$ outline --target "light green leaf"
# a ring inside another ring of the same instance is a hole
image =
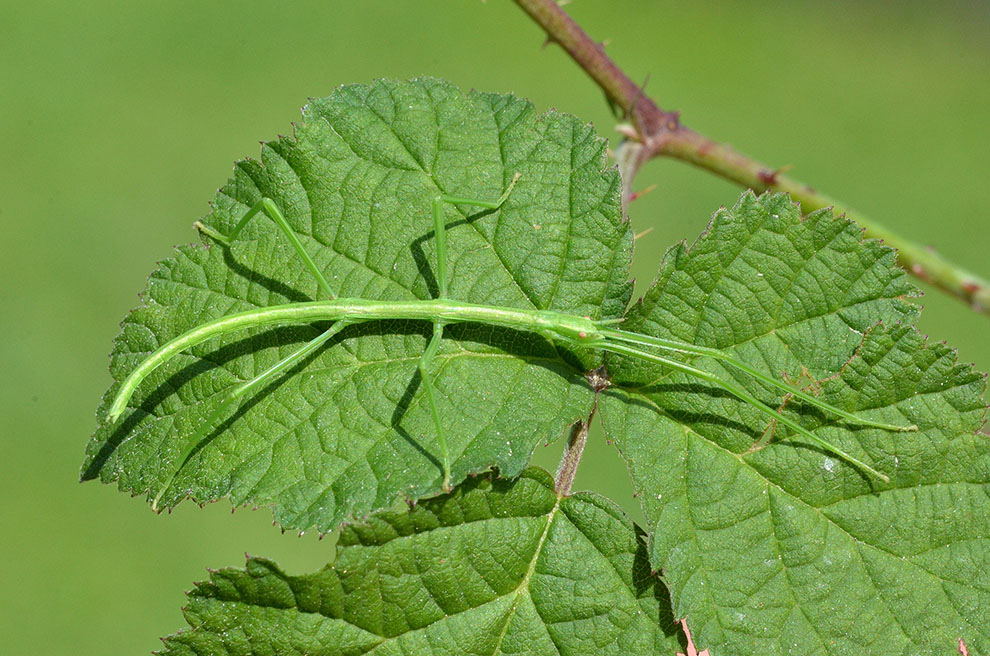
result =
[[[191,592],[185,614],[193,629],[166,639],[166,655],[179,655],[382,654],[502,654],[673,655],[679,646],[677,628],[671,616],[665,589],[650,572],[643,535],[613,503],[590,492],[559,498],[547,473],[531,468],[513,483],[483,477],[466,482],[452,494],[427,501],[408,511],[383,513],[366,522],[346,527],[341,534],[336,562],[314,575],[288,576],[268,560],[250,559],[245,570],[220,570]]]
[[[234,177],[218,193],[205,223],[225,234],[261,197],[272,197],[339,296],[386,300],[431,299],[437,295],[431,201],[438,193],[496,200],[517,172],[522,176],[501,210],[476,212],[468,206],[446,206],[451,298],[502,306],[563,310],[597,318],[620,315],[632,290],[627,275],[632,239],[628,223],[620,217],[618,172],[605,166],[605,143],[574,117],[555,113],[537,114],[529,102],[510,96],[463,93],[442,80],[424,79],[344,87],[307,105],[293,136],[263,145],[261,161],[239,162]],[[401,496],[416,498],[441,491],[440,451],[416,367],[432,328],[425,321],[354,325],[300,366],[248,400],[198,447],[162,498],[169,507],[188,495],[201,502],[228,496],[235,503],[272,504],[282,527],[329,530],[348,518],[390,506]],[[109,400],[123,378],[157,346],[204,321],[266,305],[320,298],[316,283],[272,222],[257,217],[229,250],[216,245],[181,247],[152,274],[141,305],[126,318],[112,353],[111,372],[115,381],[98,412],[101,424],[87,450],[82,477],[116,481],[123,490],[154,496],[171,474],[187,441],[232,386],[255,377],[327,326],[256,330],[208,342],[177,358],[145,381],[116,426],[104,423]],[[434,365],[439,409],[451,453],[453,483],[495,466],[507,477],[522,472],[536,444],[554,439],[591,410],[593,394],[582,373],[600,362],[585,354],[583,360],[531,335],[477,325],[449,327]]]
[[[824,211],[803,218],[785,195],[745,195],[733,209],[717,212],[709,229],[692,247],[679,246],[668,252],[655,285],[630,311],[623,328],[724,349],[773,376],[788,376],[832,404],[867,417],[902,425],[917,424],[918,432],[895,433],[852,425],[786,399],[714,361],[696,358],[691,364],[736,380],[773,406],[779,405],[816,434],[891,476],[887,485],[780,427],[770,445],[757,452],[748,451],[769,425],[765,417],[718,390],[675,373],[612,357],[606,361],[615,385],[600,398],[604,427],[625,457],[651,527],[651,560],[670,586],[675,617],[686,617],[699,649],[710,648],[712,656],[750,654],[954,654],[961,637],[973,653],[990,653],[990,439],[974,432],[984,422],[984,377],[956,361],[956,353],[943,345],[927,343],[912,324],[918,310],[903,299],[914,294],[888,248],[875,241],[862,242],[859,228]]]

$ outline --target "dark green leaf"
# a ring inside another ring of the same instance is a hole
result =
[[[517,172],[523,175],[501,210],[475,212],[471,207],[447,207],[451,297],[458,300],[514,307],[564,310],[594,317],[615,317],[623,311],[631,290],[627,277],[632,237],[619,209],[617,171],[605,168],[605,145],[588,126],[565,114],[537,114],[528,102],[509,96],[463,93],[443,81],[428,79],[339,88],[331,97],[310,102],[293,136],[263,145],[261,162],[244,161],[218,195],[206,223],[224,234],[262,196],[274,199],[339,296],[386,300],[430,299],[437,295],[431,201],[439,192],[494,201]],[[271,503],[283,527],[330,530],[347,518],[390,506],[400,495],[415,498],[440,491],[442,475],[435,432],[416,367],[432,328],[426,323],[394,322],[351,327],[316,355],[247,402],[202,442],[162,498],[169,507],[188,495],[202,502],[227,496],[235,503]],[[116,481],[122,489],[154,496],[178,464],[178,454],[228,389],[265,371],[327,326],[258,330],[209,342],[170,362],[145,382],[116,426],[104,423],[108,402],[120,381],[156,347],[196,325],[236,311],[320,297],[315,282],[271,221],[257,217],[231,248],[183,246],[151,276],[142,306],[128,316],[112,353],[113,385],[98,413],[102,424],[88,447],[82,477]],[[591,366],[531,335],[477,325],[450,327],[434,365],[439,408],[451,453],[454,483],[496,465],[507,477],[519,474],[536,444],[554,439],[590,410],[594,395],[581,374]]]
[[[250,559],[245,570],[220,570],[191,593],[185,616],[193,629],[167,639],[166,655],[236,655],[479,654],[672,655],[679,645],[665,590],[650,572],[643,536],[612,502],[588,492],[561,499],[545,471],[530,469],[513,483],[486,477],[468,481],[454,493],[421,503],[410,511],[385,513],[342,530],[336,563],[313,575],[288,576],[268,560]]]
[[[956,361],[956,354],[945,346],[928,344],[911,324],[918,311],[902,299],[915,293],[895,265],[893,252],[877,242],[862,242],[857,226],[820,211],[804,219],[785,195],[746,196],[733,208],[717,213],[708,232],[690,248],[676,247],[668,253],[654,287],[630,312],[624,328],[724,349],[773,376],[787,376],[843,409],[899,425],[918,424],[919,431],[898,433],[856,426],[794,402],[713,361],[698,358],[692,364],[738,381],[774,407],[779,405],[816,434],[891,476],[890,484],[880,483],[834,455],[779,427],[766,449],[749,451],[768,426],[767,418],[718,389],[674,373],[611,357],[607,363],[616,385],[602,397],[604,427],[625,456],[652,529],[651,558],[671,588],[675,617],[686,617],[699,648],[710,648],[713,656],[751,654],[954,654],[960,637],[974,653],[990,652],[990,439],[974,431],[982,425],[984,377]]]

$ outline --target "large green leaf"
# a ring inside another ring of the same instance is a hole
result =
[[[786,196],[746,194],[732,210],[721,210],[696,244],[672,248],[645,299],[626,312],[631,232],[620,214],[618,174],[604,168],[604,144],[573,117],[535,113],[527,102],[508,96],[463,93],[438,80],[345,87],[307,107],[294,135],[263,146],[261,162],[242,162],[204,222],[224,234],[261,197],[272,197],[340,296],[385,300],[428,299],[437,294],[430,200],[439,193],[494,200],[518,171],[523,177],[505,205],[495,212],[448,207],[451,297],[464,301],[623,319],[622,329],[721,349],[776,379],[788,379],[851,413],[920,430],[894,432],[859,426],[793,400],[714,359],[683,356],[694,366],[742,386],[854,457],[890,476],[886,484],[781,426],[720,388],[642,361],[610,356],[605,362],[609,388],[597,397],[606,430],[625,456],[651,528],[649,559],[670,585],[675,617],[687,617],[698,644],[714,654],[952,654],[962,638],[974,653],[990,653],[990,443],[975,431],[984,420],[983,377],[917,333],[915,293],[888,247],[863,240],[856,225],[823,211],[804,218]],[[656,629],[656,594],[640,563],[631,525],[593,497],[558,498],[537,473],[514,484],[468,478],[495,466],[507,478],[521,474],[536,443],[552,439],[592,410],[597,396],[583,374],[603,361],[599,353],[569,353],[536,336],[479,325],[450,326],[434,367],[440,409],[461,490],[410,514],[386,514],[347,530],[338,564],[312,577],[288,577],[267,563],[252,560],[246,572],[224,572],[195,594],[189,617],[197,629],[170,643],[172,650],[321,651],[338,646],[408,653],[543,649],[579,653],[674,648]],[[392,321],[350,327],[322,350],[253,397],[202,441],[162,497],[167,507],[186,497],[272,504],[283,527],[322,529],[441,491],[439,447],[416,367],[431,330],[425,323]],[[177,457],[229,388],[260,373],[326,327],[321,325],[251,331],[198,346],[146,379],[117,426],[104,423],[109,400],[124,377],[164,340],[231,312],[320,297],[314,280],[272,223],[258,218],[232,247],[183,246],[152,275],[141,306],[127,317],[112,354],[113,384],[100,410],[101,424],[88,448],[82,478],[100,477],[134,493],[155,495],[179,465]],[[576,518],[586,511],[598,517],[586,531]],[[760,451],[752,447],[769,429],[774,439]]]
[[[918,432],[894,433],[852,425],[786,399],[715,361],[697,358],[692,364],[735,380],[772,405],[780,405],[815,433],[890,476],[890,484],[881,483],[841,459],[778,427],[771,445],[752,453],[750,448],[768,426],[768,419],[719,390],[680,375],[618,358],[606,360],[615,385],[600,398],[604,426],[625,457],[651,527],[651,559],[671,588],[675,617],[686,617],[699,648],[710,648],[713,656],[751,654],[952,654],[963,637],[973,654],[990,652],[990,439],[975,432],[984,418],[984,377],[956,361],[956,353],[941,344],[928,344],[911,324],[918,311],[903,299],[915,293],[893,263],[893,252],[877,242],[862,241],[858,227],[823,211],[804,218],[786,196],[746,194],[733,209],[717,212],[709,229],[692,247],[677,246],[667,254],[655,285],[630,311],[624,328],[723,349],[774,376],[786,376],[817,391],[825,401],[862,415],[902,425],[917,424]]]
[[[263,145],[261,162],[243,161],[217,195],[205,223],[224,233],[262,196],[274,199],[339,296],[387,300],[430,299],[437,293],[431,199],[439,193],[494,201],[517,172],[522,176],[501,210],[476,212],[469,207],[447,207],[451,297],[464,301],[516,307],[564,310],[594,317],[617,317],[625,308],[631,289],[626,277],[633,238],[619,210],[619,174],[605,165],[605,143],[575,118],[557,113],[537,114],[529,102],[511,96],[463,93],[443,81],[428,79],[339,88],[328,98],[311,101],[293,135]],[[200,445],[162,498],[167,507],[188,495],[202,502],[227,496],[235,503],[271,503],[283,527],[331,529],[347,518],[390,506],[402,495],[414,498],[440,491],[442,475],[435,432],[416,369],[431,330],[427,323],[394,322],[351,327],[330,345],[249,401]],[[206,343],[173,361],[144,382],[117,426],[104,423],[108,404],[120,381],[154,348],[198,324],[236,311],[319,297],[317,285],[272,222],[257,217],[229,250],[216,246],[182,246],[152,274],[141,305],[126,318],[112,353],[113,384],[99,410],[100,426],[88,448],[82,478],[99,477],[133,493],[155,495],[170,475],[186,442],[231,386],[252,378],[315,336],[324,326],[257,330]],[[482,326],[449,327],[434,366],[439,409],[452,457],[453,482],[496,465],[508,477],[522,472],[536,444],[553,439],[590,411],[594,395],[581,373],[593,366],[530,335]]]
[[[650,571],[643,534],[610,501],[589,492],[560,498],[546,472],[530,469],[513,483],[485,477],[466,482],[454,493],[424,502],[410,511],[385,513],[342,530],[336,561],[317,574],[288,577],[268,560],[250,559],[245,570],[223,569],[192,591],[185,615],[193,629],[168,638],[166,654],[179,655],[382,654],[543,654],[634,655],[673,654],[679,645],[665,590]]]

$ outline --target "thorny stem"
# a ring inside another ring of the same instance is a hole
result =
[[[517,4],[547,31],[548,39],[559,44],[598,85],[605,93],[609,100],[622,108],[626,115],[630,117],[640,134],[653,134],[660,130],[665,119],[677,120],[676,114],[668,114],[660,110],[653,101],[644,94],[641,86],[635,83],[606,55],[603,47],[590,39],[586,33],[562,10],[555,0],[516,0]]]
[[[909,240],[850,207],[802,182],[781,173],[723,144],[719,144],[693,131],[682,128],[667,141],[656,146],[655,155],[667,155],[696,165],[759,192],[770,190],[788,192],[792,199],[800,203],[804,213],[832,206],[836,214],[844,214],[864,228],[866,237],[883,240],[886,244],[896,249],[899,264],[920,279],[931,284],[965,302],[975,311],[990,315],[990,282],[947,260],[931,248]]]
[[[799,203],[805,213],[832,206],[837,214],[843,213],[864,228],[866,237],[880,239],[897,250],[899,263],[912,274],[965,302],[975,311],[990,315],[990,282],[947,260],[930,248],[908,240],[857,211],[804,183],[785,175],[780,171],[682,125],[677,112],[664,111],[608,57],[601,45],[593,41],[564,11],[555,0],[514,0],[545,31],[549,41],[559,44],[604,92],[611,103],[621,108],[632,125],[631,138],[618,151],[625,189],[624,204],[628,196],[632,181],[642,164],[654,157],[666,156],[690,163],[758,192],[769,190],[786,192]]]

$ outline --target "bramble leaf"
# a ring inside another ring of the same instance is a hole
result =
[[[820,395],[823,400],[859,415],[900,425],[917,424],[919,431],[895,433],[850,424],[788,399],[711,359],[693,359],[693,365],[733,379],[773,406],[780,405],[814,433],[891,477],[887,485],[779,426],[770,445],[755,452],[750,449],[769,426],[767,418],[722,391],[676,373],[609,355],[607,364],[614,386],[602,395],[599,406],[606,431],[624,455],[651,527],[651,560],[670,586],[675,617],[686,617],[699,649],[709,648],[713,656],[745,654],[955,654],[960,637],[977,653],[990,653],[990,438],[975,432],[984,419],[984,376],[957,362],[954,350],[929,342],[912,326],[918,310],[903,299],[915,294],[890,249],[875,241],[863,241],[857,226],[826,211],[803,218],[786,196],[745,194],[733,209],[717,212],[708,231],[692,246],[669,250],[653,288],[629,312],[623,328],[722,349],[773,376],[786,377]]]
[[[269,560],[250,559],[245,570],[221,569],[190,593],[185,615],[193,629],[167,638],[165,655],[176,656],[217,654],[273,656],[283,654],[520,654],[671,655],[681,648],[664,587],[650,572],[644,537],[612,502],[589,492],[559,498],[546,471],[530,469],[512,483],[487,477],[467,481],[453,493],[424,502],[409,511],[381,513],[368,521],[342,529],[335,562],[314,575],[288,576]]]
[[[990,446],[982,434],[984,380],[944,345],[927,343],[914,327],[920,309],[909,300],[916,292],[883,244],[864,240],[853,223],[820,211],[803,218],[786,196],[745,194],[732,210],[721,210],[695,245],[672,248],[646,296],[628,310],[631,231],[621,216],[617,173],[604,167],[604,143],[571,116],[535,113],[527,102],[508,96],[463,93],[438,80],[345,87],[308,105],[294,135],[263,146],[261,162],[241,162],[204,222],[223,235],[260,198],[272,197],[340,296],[388,301],[435,298],[437,289],[430,202],[439,192],[494,201],[518,171],[520,183],[498,211],[448,207],[450,296],[460,301],[623,319],[622,330],[712,347],[863,418],[919,430],[899,433],[843,421],[711,358],[676,355],[763,400],[837,448],[890,477],[884,484],[715,386],[641,360],[568,351],[530,334],[475,324],[449,326],[434,365],[439,409],[453,457],[453,482],[463,487],[408,514],[389,512],[345,530],[339,562],[317,575],[291,578],[262,560],[219,575],[193,595],[189,618],[195,630],[170,640],[172,651],[302,653],[339,647],[400,653],[523,651],[599,653],[678,648],[666,635],[672,621],[656,621],[659,601],[629,522],[596,496],[556,497],[542,474],[530,473],[515,483],[469,478],[494,467],[509,479],[522,473],[537,442],[553,439],[595,407],[626,461],[650,525],[649,560],[670,587],[674,617],[686,618],[699,649],[713,654],[951,654],[962,639],[974,653],[990,653]],[[186,497],[272,505],[282,527],[323,530],[441,491],[440,451],[416,368],[431,330],[425,322],[393,321],[350,326],[320,351],[230,413],[197,447],[162,497],[167,507]],[[254,377],[325,329],[324,325],[257,330],[199,345],[148,377],[117,426],[102,420],[121,380],[158,345],[200,324],[237,311],[320,297],[316,282],[273,224],[257,218],[231,247],[183,246],[151,276],[142,306],[127,316],[112,355],[113,386],[105,398],[82,474],[151,497],[178,467],[178,455],[230,388]],[[597,396],[584,374],[604,361],[607,389]]]
[[[437,295],[431,201],[438,193],[496,200],[517,172],[522,176],[499,211],[446,205],[451,299],[502,306],[564,310],[594,317],[616,317],[623,311],[632,288],[627,278],[632,239],[629,224],[620,217],[618,172],[605,166],[605,142],[571,115],[536,113],[530,103],[511,96],[461,92],[443,80],[423,79],[344,87],[307,105],[293,136],[263,145],[261,162],[243,161],[216,197],[204,223],[224,234],[262,197],[272,197],[339,296],[384,300],[431,299]],[[416,367],[432,328],[423,321],[351,326],[314,356],[247,401],[201,442],[162,498],[170,508],[187,495],[201,502],[229,496],[233,503],[273,504],[278,523],[287,528],[330,530],[348,518],[391,506],[400,497],[418,498],[441,491],[440,451]],[[271,220],[256,217],[228,250],[218,245],[181,247],[151,275],[142,305],[127,317],[110,357],[114,383],[99,410],[101,425],[88,448],[82,478],[99,477],[137,494],[155,495],[176,467],[183,447],[231,387],[254,377],[317,335],[325,326],[254,330],[208,342],[175,359],[143,383],[118,424],[105,423],[109,400],[123,378],[157,346],[207,320],[262,306],[321,298],[315,281]],[[438,404],[451,454],[453,483],[495,466],[507,477],[523,471],[536,444],[555,439],[591,409],[593,393],[581,374],[592,365],[531,335],[477,325],[448,327],[434,366]]]

